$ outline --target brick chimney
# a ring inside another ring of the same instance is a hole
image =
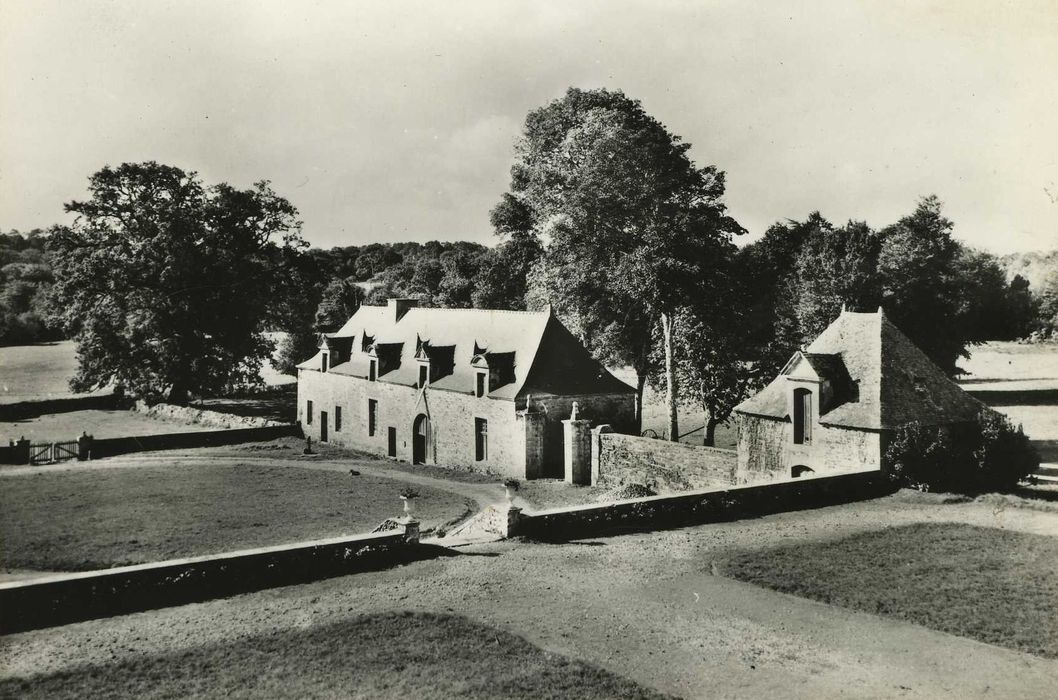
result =
[[[394,323],[398,322],[411,308],[417,307],[418,301],[413,298],[388,298],[388,305],[389,313]]]

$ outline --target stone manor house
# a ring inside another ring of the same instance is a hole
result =
[[[578,418],[611,425],[615,431],[638,434],[634,390],[596,361],[550,311],[524,312],[471,309],[420,308],[410,299],[390,299],[387,306],[362,306],[337,333],[323,335],[318,354],[298,366],[298,420],[308,437],[419,464],[434,464],[475,469],[521,478],[562,477],[564,467],[563,420],[570,420],[574,402],[578,404]]]
[[[805,349],[795,353],[779,374],[764,390],[735,407],[738,418],[737,474],[739,483],[795,477],[812,474],[881,469],[888,438],[895,429],[914,421],[931,427],[973,422],[981,411],[991,410],[957,386],[879,310],[875,313],[856,313],[845,311]]]

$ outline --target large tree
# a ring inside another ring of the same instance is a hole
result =
[[[703,410],[705,446],[714,446],[716,428],[729,420],[735,406],[749,396],[756,383],[754,367],[746,359],[747,327],[745,321],[746,309],[744,287],[732,279],[729,293],[725,295],[731,302],[722,310],[707,309],[705,313],[698,313],[693,305],[681,310],[679,331],[675,337],[676,349],[676,369],[681,389],[680,402],[684,405],[697,407]]]
[[[881,243],[879,238],[865,223],[849,221],[843,228],[833,228],[828,224],[819,228],[806,238],[795,260],[796,298],[795,307],[800,344],[808,344],[820,334],[839,314],[842,308],[861,312],[877,310],[880,300],[880,281],[878,273],[878,260]]]
[[[639,376],[640,399],[649,368],[644,350],[654,327],[660,328],[664,348],[670,439],[677,439],[677,386],[673,342],[678,312],[692,297],[700,303],[722,303],[709,287],[714,268],[727,262],[733,249],[732,235],[743,232],[723,206],[724,174],[712,166],[698,168],[687,155],[690,146],[644,111],[640,103],[618,91],[570,89],[564,97],[528,114],[517,150],[509,196],[519,203],[537,233],[550,242],[540,264],[537,294],[577,319],[583,339],[599,358],[632,365]]]
[[[969,338],[962,313],[962,287],[958,274],[959,245],[952,237],[953,223],[943,215],[940,199],[931,195],[920,200],[916,210],[881,232],[882,244],[878,261],[883,309],[895,324],[932,360],[950,375],[956,372],[956,361],[961,356],[967,356],[966,347]]]
[[[243,191],[226,184],[205,186],[196,173],[152,162],[105,167],[89,178],[89,200],[69,202],[64,208],[77,216],[71,225],[54,228],[48,246],[55,268],[55,297],[67,328],[76,335],[79,367],[71,386],[79,392],[116,383],[137,396],[158,396],[167,392],[171,402],[185,403],[191,394],[204,394],[259,381],[259,369],[274,347],[265,332],[273,318],[271,305],[284,268],[302,246],[296,209],[262,181]]]

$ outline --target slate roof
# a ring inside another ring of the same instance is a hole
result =
[[[513,370],[504,371],[509,381],[488,391],[489,397],[512,399],[530,394],[534,396],[612,393],[634,393],[634,389],[616,378],[594,359],[550,311],[530,312],[472,309],[411,308],[397,321],[390,307],[362,306],[341,329],[327,338],[328,343],[348,339],[350,354],[348,361],[330,367],[332,373],[367,378],[369,369],[369,347],[391,346],[399,355],[399,365],[390,371],[380,372],[377,381],[412,386],[417,384],[420,363],[416,358],[416,349],[427,343],[427,352],[435,356],[452,357],[440,376],[430,380],[430,389],[450,390],[470,394],[474,393],[476,372],[471,363],[475,357],[513,355]],[[297,366],[302,369],[319,370],[320,352]]]
[[[891,429],[915,421],[931,425],[949,424],[973,420],[986,406],[965,392],[951,380],[880,311],[876,313],[857,313],[845,311],[801,353],[797,354],[778,376],[760,392],[735,408],[740,413],[782,419],[788,419],[787,397],[791,385],[785,374],[798,355],[803,356],[821,378],[835,382],[836,396],[819,419],[821,424],[864,429]]]

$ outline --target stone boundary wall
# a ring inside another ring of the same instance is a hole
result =
[[[666,496],[658,496],[532,512],[518,512],[508,528],[508,536],[520,536],[552,541],[560,541],[606,534],[683,526],[843,503],[875,497],[891,492],[893,487],[881,471],[868,471],[720,489],[702,490]]]
[[[737,460],[735,451],[609,432],[605,426],[592,432],[592,483],[608,487],[616,487],[628,484],[642,484],[657,492],[712,488],[735,484]]]
[[[115,410],[129,408],[129,401],[121,395],[111,393],[99,395],[80,396],[3,404],[0,404],[0,422],[6,422],[34,418],[42,415],[87,410]]]
[[[432,549],[418,544],[418,522],[411,522],[399,531],[344,537],[94,571],[56,575],[38,579],[0,584],[0,635],[91,619],[207,600],[247,592],[391,566],[428,556]]]
[[[148,416],[180,423],[196,425],[203,425],[228,429],[264,427],[273,427],[287,424],[258,417],[242,416],[192,407],[161,403],[149,407],[144,401],[136,401],[134,410]]]
[[[79,459],[98,459],[137,452],[222,446],[248,442],[265,441],[286,437],[302,437],[300,426],[288,424],[279,424],[275,426],[224,430],[160,434],[102,439],[82,438],[78,440],[79,446]],[[0,450],[0,464],[28,464],[28,450],[20,450],[18,446],[2,446]],[[86,440],[84,451],[79,445]]]

